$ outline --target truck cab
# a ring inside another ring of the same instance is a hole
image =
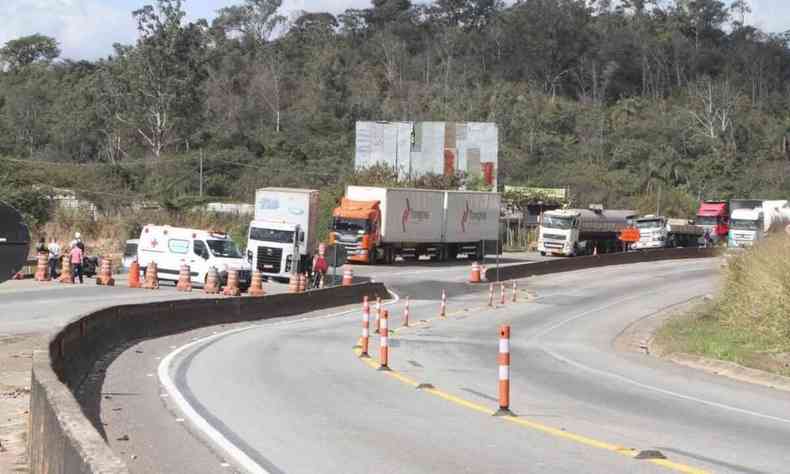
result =
[[[301,230],[299,225],[280,222],[252,221],[249,227],[247,250],[247,258],[251,265],[265,276],[280,279],[288,279],[292,271],[301,272],[307,271],[308,266],[300,251],[304,247],[305,234]],[[298,263],[294,269],[294,261]]]
[[[340,206],[333,211],[333,218],[330,236],[330,243],[340,245],[346,249],[347,261],[361,263],[375,263],[375,254],[379,238],[380,220],[381,214],[378,201],[357,201],[343,198]]]
[[[708,232],[713,244],[722,243],[728,238],[729,228],[729,210],[727,201],[706,201],[701,203],[696,216],[695,224],[703,228],[703,230]]]
[[[668,232],[666,218],[661,216],[649,215],[635,219],[634,225],[639,231],[639,240],[632,245],[632,249],[639,250],[654,248],[663,248],[667,246],[668,236]]]
[[[543,213],[541,223],[539,228],[538,249],[541,255],[552,254],[559,254],[567,256],[575,256],[579,251],[580,212],[569,210],[551,210]]]
[[[757,208],[751,209],[735,209],[732,213],[730,220],[728,242],[728,247],[733,248],[737,248],[750,247],[758,240],[762,239],[764,232],[764,216],[762,208]]]

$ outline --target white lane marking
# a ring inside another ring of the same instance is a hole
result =
[[[356,308],[354,309],[318,317],[307,317],[272,323],[261,323],[220,332],[215,331],[210,335],[190,342],[179,347],[169,346],[175,349],[162,359],[157,371],[160,382],[165,389],[170,398],[177,406],[185,418],[189,419],[193,426],[201,431],[241,467],[250,473],[257,474],[269,474],[266,470],[247,455],[217,430],[191,406],[179,390],[170,376],[170,367],[174,359],[181,353],[193,347],[223,336],[263,327],[275,327],[286,326],[311,321],[329,319],[357,312]],[[389,293],[393,296],[393,300],[382,304],[385,306],[397,304],[400,299],[399,295],[388,289]],[[176,418],[176,422],[183,422],[184,418]]]
[[[646,384],[615,373],[593,368],[559,354],[545,347],[538,345],[545,352],[556,359],[581,369],[598,375],[602,375],[619,380],[644,389],[681,399],[734,412],[784,423],[790,423],[790,419],[782,418],[703,399]],[[539,332],[527,341],[531,342],[542,337],[566,324],[588,315],[620,304],[626,301],[637,299],[650,294],[660,293],[658,291],[652,291],[621,299],[613,303],[580,313],[557,323]]]

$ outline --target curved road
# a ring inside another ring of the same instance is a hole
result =
[[[428,320],[415,327],[397,331],[391,339],[391,374],[373,370],[374,363],[359,360],[351,348],[359,334],[359,312],[278,324],[248,326],[197,341],[179,351],[164,371],[199,418],[209,424],[214,435],[206,441],[232,463],[246,462],[260,472],[599,472],[788,472],[785,442],[790,436],[790,396],[786,393],[712,376],[640,354],[616,352],[611,342],[629,323],[691,298],[715,291],[717,261],[710,260],[641,264],[551,275],[522,281],[534,298],[528,300],[522,291],[519,302],[494,309],[486,308],[486,289],[469,285],[457,269],[414,273],[391,271],[381,276],[400,297],[411,296],[411,321]],[[489,412],[497,407],[497,327],[504,323],[512,324],[512,406],[517,418],[491,417]],[[438,321],[438,296],[442,287],[449,289],[449,318]],[[668,460],[633,458],[641,450],[659,450]],[[390,307],[393,327],[399,325],[404,299]],[[216,447],[218,438],[230,444],[231,454]],[[437,390],[417,390],[416,383],[431,383]],[[371,339],[371,349],[377,349],[378,338]]]

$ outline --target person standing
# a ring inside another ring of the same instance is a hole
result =
[[[80,249],[82,252],[84,257],[85,251],[85,246],[81,238],[81,233],[79,232],[75,232],[74,239],[75,237],[76,244]]]
[[[319,247],[319,252],[314,256],[312,269],[314,276],[314,288],[320,288],[324,280],[326,274],[328,270],[328,263],[325,257],[325,247],[323,243]]]
[[[70,261],[74,272],[73,276],[75,283],[78,277],[80,282],[82,284],[84,283],[83,278],[82,267],[83,255],[82,250],[76,242],[72,247],[70,251]]]
[[[49,256],[49,270],[50,278],[55,278],[56,274],[57,264],[60,257],[61,249],[55,238],[52,237],[48,246]]]

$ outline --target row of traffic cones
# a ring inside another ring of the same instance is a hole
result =
[[[100,270],[96,278],[96,284],[104,286],[115,286],[115,281],[112,275],[112,259],[104,256],[101,260]],[[37,257],[37,267],[33,278],[37,281],[50,281],[53,279],[48,270],[48,258],[46,254],[40,253]],[[69,255],[62,256],[61,273],[57,280],[61,283],[74,284],[74,275]]]
[[[207,273],[204,289],[205,294],[222,294],[226,296],[240,296],[241,292],[239,285],[238,274],[237,270],[229,270],[226,285],[220,289],[220,279],[217,270],[212,267]],[[146,268],[144,283],[140,281],[140,266],[136,260],[130,265],[129,276],[129,288],[159,289],[157,273],[158,269],[155,262],[150,262]],[[177,291],[192,292],[191,273],[190,265],[182,264],[179,271],[179,278],[176,285]],[[264,296],[265,292],[262,283],[262,273],[255,269],[252,273],[251,284],[248,292],[249,296]]]

